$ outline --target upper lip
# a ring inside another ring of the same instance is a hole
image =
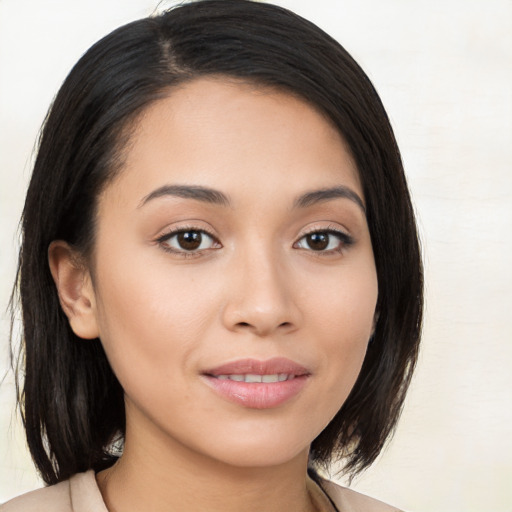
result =
[[[276,357],[268,360],[242,359],[226,363],[203,372],[206,375],[214,376],[223,375],[236,375],[251,374],[262,375],[285,374],[298,376],[303,375],[308,375],[310,372],[303,366],[289,359],[280,357]]]

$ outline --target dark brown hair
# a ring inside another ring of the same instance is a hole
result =
[[[261,85],[274,87],[301,97],[326,115],[344,137],[357,164],[366,200],[367,218],[374,251],[379,287],[378,320],[361,372],[351,394],[333,420],[312,443],[311,458],[313,465],[321,466],[342,455],[346,470],[354,474],[373,463],[396,424],[417,357],[422,313],[422,267],[415,221],[401,160],[388,117],[370,80],[342,46],[313,24],[278,6],[244,0],[206,0],[182,5],[164,13],[125,25],[96,43],[75,65],[58,93],[44,123],[22,218],[22,237],[16,293],[21,299],[24,348],[24,381],[20,377],[18,393],[30,450],[43,479],[50,485],[91,468],[98,471],[112,464],[117,456],[111,447],[116,439],[122,439],[125,427],[123,391],[108,363],[99,340],[85,341],[75,336],[62,309],[47,263],[48,245],[55,239],[65,240],[87,255],[94,245],[96,201],[101,190],[122,166],[121,154],[131,122],[152,102],[171,93],[174,86],[207,75],[224,75]]]

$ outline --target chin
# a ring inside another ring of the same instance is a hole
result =
[[[293,461],[300,459],[307,461],[309,450],[309,446],[303,447],[299,450],[285,449],[278,449],[274,446],[270,447],[259,447],[256,449],[241,448],[240,450],[230,450],[229,453],[223,453],[221,461],[228,465],[240,468],[267,468],[285,465]]]
[[[307,462],[311,440],[303,437],[299,438],[291,437],[288,430],[279,433],[278,429],[266,428],[262,436],[254,433],[242,436],[231,435],[227,432],[227,438],[225,443],[211,440],[208,451],[211,457],[226,464],[242,468],[259,468],[283,465],[295,460],[304,458]]]

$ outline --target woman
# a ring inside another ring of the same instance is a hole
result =
[[[417,355],[422,307],[422,270],[414,218],[398,150],[387,116],[368,78],[341,46],[312,24],[279,7],[240,0],[204,0],[123,26],[94,45],[75,66],[60,90],[45,123],[24,210],[19,279],[25,347],[25,379],[20,393],[28,443],[36,465],[48,486],[3,505],[2,512],[21,510],[127,511],[334,510],[396,510],[322,479],[318,473],[340,458],[352,476],[371,465],[396,424]]]

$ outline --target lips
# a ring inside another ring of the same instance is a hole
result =
[[[228,363],[203,372],[203,376],[207,384],[218,394],[229,401],[249,408],[264,409],[277,407],[289,401],[301,391],[307,382],[310,373],[305,367],[285,358],[275,358],[264,361],[245,359]]]

